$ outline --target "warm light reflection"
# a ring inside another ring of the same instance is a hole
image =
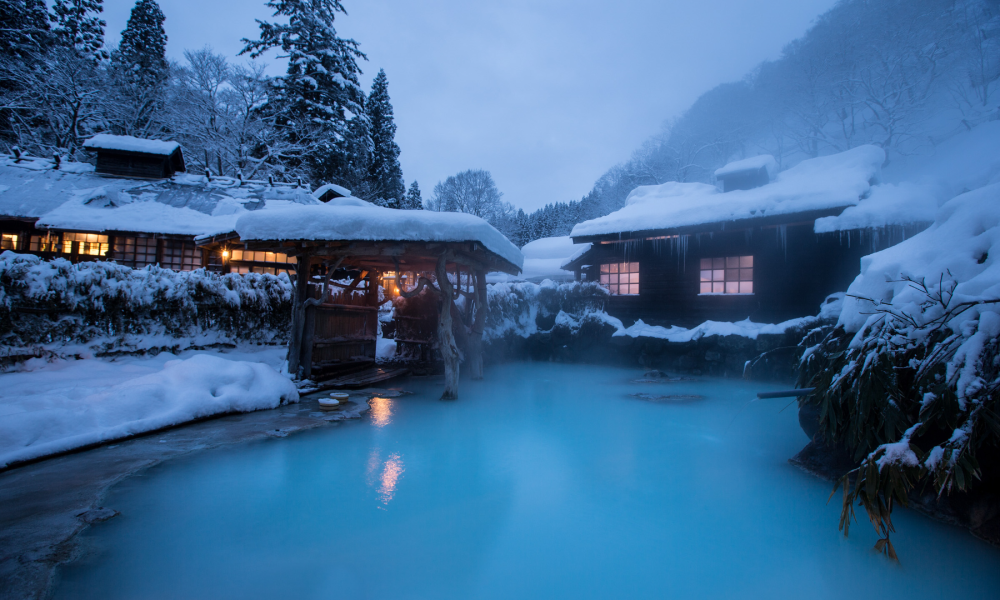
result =
[[[379,427],[383,427],[391,422],[393,403],[390,399],[378,397],[374,397],[370,401],[372,419],[375,426]]]
[[[388,504],[393,498],[398,480],[404,471],[404,465],[400,455],[393,453],[385,463],[383,471],[381,475],[378,493],[383,504]]]

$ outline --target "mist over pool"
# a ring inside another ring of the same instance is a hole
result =
[[[808,442],[789,400],[754,400],[756,392],[777,389],[774,385],[704,378],[668,383],[635,383],[642,370],[545,363],[516,363],[492,367],[487,381],[463,381],[460,401],[439,402],[440,380],[410,377],[397,383],[413,395],[375,399],[365,420],[279,439],[208,451],[162,464],[119,484],[104,502],[122,515],[85,533],[85,558],[62,569],[55,598],[676,598],[935,598],[993,598],[1000,583],[999,551],[958,530],[903,509],[894,514],[899,565],[870,550],[877,537],[865,521],[855,525],[846,539],[837,530],[840,502],[826,503],[832,487],[786,462]]]

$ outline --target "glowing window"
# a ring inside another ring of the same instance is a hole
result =
[[[285,254],[279,253],[256,251],[252,251],[235,249],[232,250],[230,260],[234,261],[257,262],[273,263],[288,264],[296,262],[294,257],[289,257]]]
[[[605,263],[600,265],[600,284],[605,287],[614,295],[639,295],[639,262],[626,262],[624,263]]]
[[[81,255],[96,256],[102,257],[107,255],[109,250],[109,241],[106,235],[80,233],[64,233],[62,237],[62,252],[69,254],[75,252]]]
[[[3,234],[0,237],[0,250],[16,250],[18,243],[18,234]]]
[[[700,259],[700,294],[753,294],[753,256],[737,256],[736,257],[704,258]]]

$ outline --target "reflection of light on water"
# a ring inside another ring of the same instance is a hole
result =
[[[381,484],[378,492],[383,504],[387,504],[393,498],[398,480],[404,470],[403,462],[399,454],[393,453],[385,463],[381,478]]]
[[[370,400],[371,412],[374,425],[378,427],[383,427],[391,422],[393,403],[391,399],[375,397]]]

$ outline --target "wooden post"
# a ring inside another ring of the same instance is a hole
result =
[[[451,313],[454,295],[454,290],[448,279],[446,267],[446,258],[443,254],[438,260],[436,267],[436,274],[440,290],[441,304],[437,331],[439,348],[445,368],[445,388],[441,399],[453,400],[458,398],[459,364],[459,355],[452,329],[452,317]]]
[[[299,379],[299,373],[303,333],[305,323],[304,312],[304,304],[308,296],[308,280],[310,272],[311,257],[308,253],[297,256],[296,278],[293,298],[291,332],[289,342],[287,358],[289,372],[295,379]]]
[[[469,347],[468,358],[471,375],[473,380],[481,380],[484,376],[482,349],[482,340],[485,327],[487,305],[486,272],[478,269],[475,273],[475,287],[474,291],[475,303],[475,314],[469,339]]]
[[[315,304],[307,301],[302,309],[303,313],[303,332],[301,346],[301,359],[302,375],[303,379],[311,379],[312,356],[315,332],[316,310]]]

